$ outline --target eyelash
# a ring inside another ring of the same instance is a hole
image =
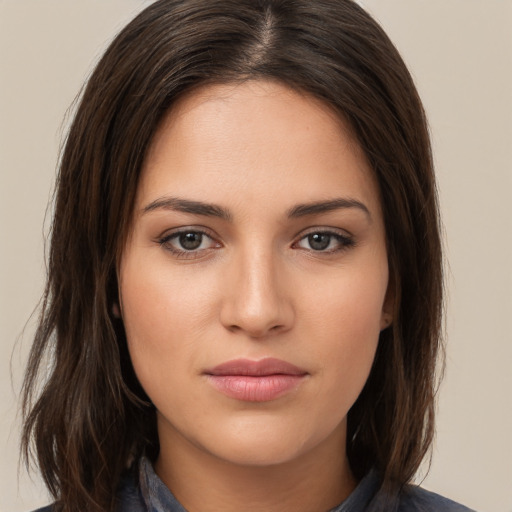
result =
[[[293,246],[297,246],[302,241],[313,235],[321,235],[329,237],[329,246],[334,238],[338,243],[337,247],[326,250],[316,250],[312,248],[310,249],[303,248],[303,250],[310,251],[311,253],[321,255],[321,254],[328,255],[342,252],[356,245],[355,239],[351,236],[330,230],[320,229],[314,229],[302,235],[298,241],[294,242]]]
[[[180,229],[164,236],[158,239],[159,245],[180,259],[197,259],[207,251],[217,248],[221,246],[210,234],[203,230],[199,229]],[[354,247],[356,243],[353,237],[330,230],[320,229],[316,229],[303,234],[297,241],[292,244],[292,247],[310,252],[317,255],[329,255],[339,253]],[[174,248],[170,241],[179,239],[179,237],[188,234],[200,235],[210,239],[218,246],[210,247],[203,249],[192,249],[190,250]],[[338,246],[333,249],[323,250],[319,250],[297,247],[299,243],[313,235],[321,235],[329,237],[329,246],[333,238],[338,242]]]
[[[180,236],[190,234],[200,235],[208,238],[215,242],[214,238],[204,230],[194,228],[196,229],[180,229],[179,231],[175,231],[158,239],[159,245],[180,259],[195,259],[200,257],[204,252],[216,247],[211,247],[204,249],[194,250],[178,249],[172,246],[171,241],[179,238]],[[215,243],[220,247],[218,242]]]

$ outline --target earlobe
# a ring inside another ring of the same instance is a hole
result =
[[[388,285],[382,309],[380,324],[380,329],[381,331],[391,326],[393,322],[393,312],[395,309],[395,297],[394,288],[391,282],[388,282]]]
[[[381,331],[389,327],[392,323],[393,318],[391,314],[383,312],[381,316],[380,329]]]
[[[121,313],[119,305],[117,302],[114,302],[112,306],[112,310],[111,310],[114,317],[120,319],[121,317]]]

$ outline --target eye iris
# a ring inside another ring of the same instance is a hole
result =
[[[201,245],[202,241],[202,234],[200,233],[188,232],[190,233],[186,233],[180,234],[179,239],[180,244],[184,249],[188,250],[192,250],[196,249]]]
[[[317,250],[324,250],[329,246],[331,237],[329,234],[315,233],[308,235],[308,241],[312,249]]]

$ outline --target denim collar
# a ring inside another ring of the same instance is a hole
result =
[[[148,512],[187,512],[156,474],[150,461],[146,458],[142,458],[139,467],[139,480],[141,493]],[[376,493],[379,485],[379,479],[375,470],[367,474],[348,498],[338,505],[329,512],[363,512],[367,507]]]

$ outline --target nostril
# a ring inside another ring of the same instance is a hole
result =
[[[244,333],[249,337],[255,339],[277,334],[287,330],[292,326],[294,319],[293,309],[291,300],[280,295],[279,288],[275,282],[270,286],[270,273],[264,280],[260,275],[255,276],[251,275],[251,279],[247,279],[238,286],[234,285],[229,288],[229,292],[222,299],[219,312],[219,318],[222,325],[231,333]]]
[[[272,333],[273,334],[279,333],[280,331],[285,330],[285,326],[282,324],[277,324],[267,328],[260,326],[249,326],[243,327],[236,324],[232,324],[227,326],[226,327],[229,332],[236,333],[245,332],[249,337],[254,338],[262,338]]]

